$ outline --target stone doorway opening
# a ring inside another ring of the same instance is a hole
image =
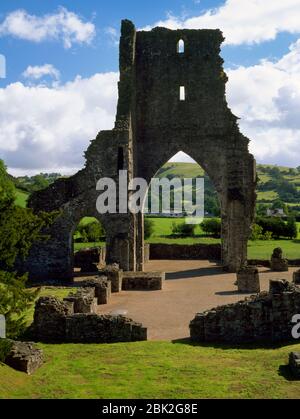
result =
[[[158,258],[168,259],[168,253],[173,260],[183,260],[178,250],[184,247],[184,259],[190,260],[201,259],[209,260],[209,253],[205,253],[205,246],[216,245],[221,246],[221,206],[218,192],[205,169],[187,154],[180,151],[159,169],[153,177],[162,182],[166,182],[166,187],[162,186],[159,191],[150,187],[144,203],[144,226],[145,250],[150,246],[150,257],[154,259]],[[190,224],[191,220],[185,209],[200,202],[203,207],[203,218],[198,218],[193,215],[195,224]],[[182,212],[178,214],[175,209],[178,205],[177,201],[178,193],[181,198],[181,206]],[[203,229],[201,223],[215,224],[218,228]],[[165,207],[163,200],[167,194],[170,199],[169,206]],[[185,180],[194,180],[191,185],[188,181],[183,194],[182,186]],[[164,254],[159,256],[156,247],[162,249]],[[205,193],[202,199],[196,201],[197,195]],[[153,213],[153,205],[159,209],[159,213]],[[195,181],[200,179],[204,182],[201,187]],[[198,254],[195,245],[201,246],[201,250]],[[217,259],[221,262],[221,254]],[[174,252],[170,251],[174,245]]]
[[[106,232],[102,222],[94,217],[83,217],[73,229],[71,241],[72,241],[73,267],[74,275],[77,276],[84,274],[95,273],[105,265],[106,249]]]

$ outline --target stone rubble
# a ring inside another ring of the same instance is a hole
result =
[[[31,329],[31,332],[35,340],[42,342],[57,343],[105,343],[126,342],[143,340],[147,340],[147,329],[140,324],[132,320],[122,316],[115,316],[80,313],[74,313],[74,301],[67,300],[63,301],[53,297],[41,297],[37,302],[35,307],[34,322]]]
[[[41,349],[37,348],[35,344],[30,342],[25,342],[13,341],[9,354],[6,357],[4,363],[14,369],[25,373],[29,375],[33,374],[37,369],[41,367],[44,361],[43,351]]]
[[[233,304],[218,307],[196,315],[190,324],[190,334],[192,341],[198,342],[231,343],[274,342],[292,341],[292,319],[294,315],[300,313],[300,288],[284,280],[280,281],[270,281],[270,293],[264,292],[247,298],[243,301]]]

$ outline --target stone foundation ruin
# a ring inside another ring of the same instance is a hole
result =
[[[84,169],[68,179],[60,179],[46,189],[32,195],[28,204],[35,212],[59,210],[61,214],[47,233],[51,236],[49,241],[36,244],[32,249],[24,270],[30,272],[30,280],[72,280],[74,274],[73,233],[81,218],[88,216],[97,218],[102,224],[106,232],[106,260],[108,264],[117,263],[125,271],[141,272],[144,267],[144,224],[142,214],[99,214],[96,210],[96,203],[99,193],[96,189],[97,182],[104,177],[114,179],[119,187],[119,171],[128,170],[128,182],[136,177],[143,178],[149,183],[161,166],[180,151],[187,153],[203,167],[215,186],[221,203],[222,231],[222,261],[225,269],[234,273],[247,261],[247,244],[254,215],[256,178],[255,160],[248,150],[249,140],[241,134],[237,122],[237,117],[232,114],[226,102],[225,91],[227,77],[223,69],[223,61],[220,55],[220,48],[224,38],[220,30],[196,30],[156,28],[150,31],[136,31],[132,22],[126,20],[122,22],[120,48],[120,69],[119,98],[115,125],[112,130],[100,132],[85,153],[86,162]],[[179,41],[184,44],[184,53],[178,51]],[[183,101],[179,94],[183,89],[186,93]]]
[[[70,297],[62,301],[56,298],[50,297],[41,297],[37,302],[35,308],[34,321],[31,329],[31,333],[34,339],[40,342],[51,343],[108,343],[127,342],[142,341],[147,340],[147,329],[140,324],[122,316],[113,316],[92,314],[95,310],[95,305],[90,306],[91,314],[87,314],[86,304],[81,314],[79,311],[79,305],[76,306],[76,313],[74,310],[74,300]]]
[[[190,333],[192,341],[203,343],[207,342],[220,343],[241,343],[264,342],[283,342],[292,340],[292,331],[293,327],[292,320],[295,314],[300,313],[300,287],[283,280],[281,281],[270,281],[270,293],[265,292],[248,298],[244,301],[233,304],[218,307],[200,314],[197,314],[195,318],[190,324]]]

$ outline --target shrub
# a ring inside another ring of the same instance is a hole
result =
[[[100,241],[103,236],[105,235],[104,232],[102,225],[99,222],[95,221],[94,222],[87,224],[85,229],[87,237],[90,243],[91,242],[96,242]]]
[[[283,238],[287,238],[291,239],[296,238],[298,234],[297,229],[297,225],[294,218],[290,217],[287,223],[282,220],[282,219],[274,217],[269,217],[265,218],[257,218],[256,223],[263,228],[263,234],[271,233],[275,239]]]
[[[182,237],[190,237],[194,236],[195,232],[196,225],[183,223],[177,224],[178,223],[173,223],[172,226],[172,232],[174,235],[178,235]]]
[[[260,225],[256,224],[253,224],[251,229],[251,233],[250,240],[253,241],[261,240],[263,236],[263,229]]]
[[[210,234],[216,237],[220,237],[221,235],[221,221],[218,219],[206,219],[202,222],[201,227],[204,233]]]
[[[104,229],[103,228],[101,224],[97,221],[93,221],[93,222],[86,224],[79,225],[77,229],[74,234],[76,238],[75,241],[78,242],[86,243],[91,242],[99,242],[105,235]]]
[[[154,234],[154,223],[151,219],[147,218],[145,218],[144,221],[144,239],[147,240]]]
[[[268,231],[264,232],[262,227],[261,226],[257,224],[253,224],[252,227],[252,232],[250,238],[251,241],[255,241],[262,240],[266,241],[271,240],[273,239],[273,235],[272,232]]]

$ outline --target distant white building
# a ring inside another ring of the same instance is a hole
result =
[[[277,208],[279,209],[267,209],[267,216],[274,217],[285,217],[284,209],[280,208],[281,209]]]

